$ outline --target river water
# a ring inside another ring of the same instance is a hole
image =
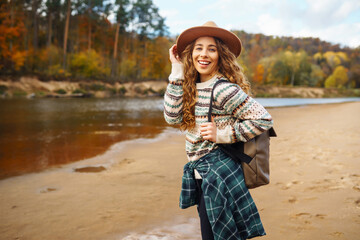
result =
[[[39,171],[54,166],[88,158],[104,152],[114,143],[126,140],[140,138],[152,138],[163,131],[167,127],[162,115],[162,99],[90,99],[6,99],[0,100],[0,179],[25,173]]]
[[[89,158],[105,152],[114,143],[132,139],[147,138],[153,138],[161,133],[166,129],[170,128],[163,119],[163,98],[127,99],[116,98],[110,99],[100,99],[89,98],[85,99],[0,99],[0,179],[43,170],[48,168]],[[360,101],[360,98],[305,99],[282,99],[273,98],[269,99],[256,99],[266,107],[276,107],[312,104],[319,104],[350,101]]]

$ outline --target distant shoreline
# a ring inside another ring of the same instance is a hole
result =
[[[46,97],[59,98],[68,98],[91,97],[99,98],[122,97],[162,97],[165,91],[168,82],[164,80],[162,81],[149,81],[120,83],[118,82],[112,84],[100,81],[81,81],[77,82],[67,81],[56,81],[52,80],[44,82],[35,77],[22,77],[16,81],[0,78],[0,98],[26,97],[29,98],[42,98]],[[330,88],[308,87],[297,86],[293,87],[289,86],[272,86],[266,85],[258,86],[254,85],[252,88],[252,95],[257,98],[323,98],[346,97],[360,97],[360,89],[342,89]]]

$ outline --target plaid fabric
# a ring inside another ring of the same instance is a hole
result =
[[[203,180],[202,186],[208,217],[213,230],[215,240],[223,240],[248,239],[258,236],[262,236],[266,234],[264,229],[258,212],[255,204],[245,184],[243,173],[241,166],[226,155],[219,148],[211,152],[197,161],[189,162],[184,166],[184,174],[182,180],[182,188],[180,196],[180,207],[184,209],[194,205],[198,203],[196,186],[196,182],[194,176],[194,168],[199,172]]]

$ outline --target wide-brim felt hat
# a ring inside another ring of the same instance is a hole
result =
[[[218,27],[213,21],[209,21],[201,26],[194,27],[187,29],[181,33],[177,39],[177,51],[180,56],[185,49],[188,44],[189,44],[198,38],[206,36],[215,37],[221,39],[233,54],[237,57],[240,55],[242,48],[241,40],[233,33],[225,29]]]

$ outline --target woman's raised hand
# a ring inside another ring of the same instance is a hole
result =
[[[172,64],[173,63],[180,63],[180,64],[182,63],[177,51],[177,47],[175,43],[169,50],[169,58]]]

